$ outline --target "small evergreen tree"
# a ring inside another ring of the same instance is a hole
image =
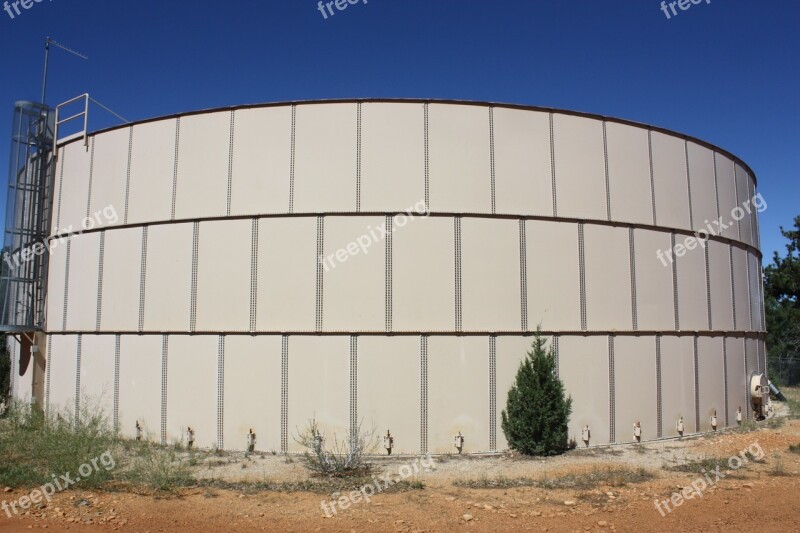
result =
[[[546,340],[537,329],[531,350],[518,369],[515,382],[508,394],[506,409],[501,412],[502,428],[511,449],[526,455],[542,456],[563,453],[568,447],[568,421],[571,413],[572,401],[571,397],[566,397],[563,384],[556,374],[555,356],[551,348],[545,349]]]

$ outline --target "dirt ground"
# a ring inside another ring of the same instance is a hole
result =
[[[93,532],[106,530],[138,532],[184,531],[220,531],[445,532],[454,530],[503,532],[508,531],[696,531],[700,532],[761,531],[800,532],[800,454],[789,452],[789,445],[800,443],[800,420],[792,420],[777,428],[763,428],[748,432],[724,432],[707,436],[569,452],[564,456],[542,460],[519,459],[509,456],[435,458],[430,472],[421,471],[407,480],[423,482],[424,488],[375,494],[368,503],[362,500],[328,517],[320,506],[332,496],[302,492],[285,492],[192,488],[165,496],[106,491],[69,491],[56,495],[50,503],[10,518],[0,510],[0,531],[27,531],[40,528],[52,531]],[[272,455],[250,458],[233,454],[208,466],[202,475],[220,480],[296,481],[307,477],[298,462]],[[485,485],[487,480],[554,479],[570,474],[589,479],[590,473],[622,468],[634,471],[641,467],[655,476],[641,483],[602,482],[578,489],[508,488],[464,488],[465,484]],[[675,466],[709,458],[721,459],[722,480],[707,471],[712,482],[703,492],[660,514],[653,500],[663,501],[704,476],[700,465],[690,465],[687,473],[668,469]],[[395,478],[414,459],[398,458],[380,461],[380,467]],[[728,458],[747,450],[760,459],[732,469]],[[15,501],[28,491],[7,489],[0,500]]]

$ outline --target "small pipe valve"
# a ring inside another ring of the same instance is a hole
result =
[[[256,441],[256,435],[251,428],[248,433],[247,436],[247,451],[252,453],[253,452],[254,452]]]
[[[383,437],[384,445],[388,455],[391,455],[393,450],[394,444],[394,438],[391,434],[389,430],[387,428],[387,434]]]
[[[457,434],[454,438],[454,446],[458,451],[459,454],[461,454],[463,450],[465,441],[465,439],[459,430],[458,436]]]

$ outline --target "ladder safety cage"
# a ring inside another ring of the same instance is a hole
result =
[[[47,243],[51,222],[54,164],[54,138],[55,123],[53,109],[43,104],[22,101],[15,104],[12,130],[4,239],[0,269],[0,331],[9,332],[41,331],[44,326],[44,310],[48,264]]]

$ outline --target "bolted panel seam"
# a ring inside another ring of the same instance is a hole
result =
[[[420,435],[421,439],[420,446],[420,451],[423,455],[428,453],[428,335],[421,335],[420,362]]]
[[[725,423],[726,427],[730,427],[730,419],[729,412],[730,408],[729,401],[729,391],[728,372],[727,349],[727,337],[723,336],[723,380],[724,392],[725,414]]]
[[[317,217],[316,258],[317,256],[316,267],[316,331],[321,332],[323,328],[324,310],[324,273],[323,269],[324,245],[324,217]]]
[[[218,339],[217,381],[217,408],[216,419],[217,441],[217,449],[221,450],[225,449],[224,442],[224,380],[225,358],[225,335],[220,335]]]
[[[80,410],[81,404],[80,400],[81,382],[82,345],[82,335],[78,333],[77,338],[76,361],[75,399],[74,397],[74,423],[76,428],[80,421]]]
[[[736,308],[737,308],[736,296],[735,287],[735,277],[733,257],[733,249],[732,245],[728,245],[729,253],[730,268],[731,286],[732,309],[733,315],[733,329],[736,330],[738,329]]]
[[[161,377],[161,419],[160,438],[162,446],[167,444],[167,412],[168,390],[168,353],[169,335],[163,335],[162,340],[162,354]]]
[[[615,338],[613,334],[608,337],[608,360],[609,406],[609,443],[616,443],[616,402],[615,379]]]
[[[65,265],[65,272],[64,295],[63,307],[62,326],[62,330],[67,331],[68,302],[69,300],[69,282],[70,272],[71,252],[72,238],[67,241]]]
[[[387,231],[385,239],[385,328],[387,332],[391,332],[393,328],[393,244],[392,231]],[[393,219],[388,214],[385,218],[385,225],[388,229],[393,227]]]
[[[351,442],[355,442],[358,437],[359,430],[358,417],[358,336],[351,334],[350,341],[350,380],[349,384],[350,394],[350,426]]]
[[[490,183],[491,213],[496,215],[496,170],[494,124],[494,108],[490,106],[489,108],[489,127],[490,171]]]
[[[528,292],[527,281],[527,249],[526,224],[524,220],[520,218],[519,223],[520,260],[520,276],[521,330],[524,332],[529,331],[527,297]]]
[[[674,318],[675,330],[680,330],[679,296],[678,277],[678,259],[676,256],[674,261],[672,261],[673,291]],[[671,249],[674,250],[676,245],[676,236],[674,232],[671,232]]]
[[[132,160],[133,134],[133,126],[129,126],[129,131],[126,177],[124,206],[123,223],[128,224],[129,201],[130,197],[131,164]]]
[[[139,308],[138,331],[143,333],[144,327],[145,299],[146,295],[146,276],[148,227],[148,226],[144,226],[142,229],[142,245],[140,269],[140,281],[139,304]]]
[[[259,219],[253,217],[251,231],[251,261],[250,284],[250,332],[253,333],[257,330],[257,307],[258,285],[258,256],[259,234]]]
[[[685,162],[687,185],[688,195],[690,228],[694,229],[694,224],[693,205],[692,198],[691,177],[689,163],[688,144],[688,140],[684,140],[684,146]]]
[[[176,216],[177,188],[178,181],[179,155],[180,125],[181,119],[179,116],[176,120],[175,144],[174,153],[173,180],[171,204],[171,220],[175,220]]]
[[[290,163],[289,186],[289,200],[288,213],[290,214],[294,212],[294,198],[295,180],[296,146],[296,122],[297,106],[292,104],[291,113],[291,125],[290,148]]]
[[[52,359],[55,357],[51,350],[48,354],[48,359],[46,363],[45,370],[45,416],[49,418],[50,408],[51,386],[51,377]],[[47,346],[52,347],[52,345],[49,341]],[[52,334],[48,337],[52,340]]]
[[[121,336],[116,333],[115,338],[114,365],[113,403],[113,418],[112,423],[114,432],[118,433],[120,428],[119,417],[119,406],[120,368]]]
[[[192,260],[190,295],[190,307],[189,328],[190,332],[196,332],[197,312],[198,271],[199,254],[200,222],[193,222]]]
[[[607,220],[612,221],[611,202],[611,190],[609,164],[608,146],[607,133],[607,122],[603,120],[602,125],[603,144],[604,158],[604,170],[605,184],[606,204]]]
[[[282,335],[281,360],[281,417],[280,428],[281,450],[284,454],[288,452],[288,394],[289,350],[289,335]]]
[[[649,165],[651,197],[652,215],[653,225],[657,226],[657,209],[654,170],[653,150],[652,141],[652,130],[648,129],[648,143]]]
[[[588,331],[588,326],[587,303],[585,252],[585,232],[584,223],[580,222],[578,225],[579,273],[580,314],[581,331]]]
[[[66,162],[66,154],[65,149],[62,145],[60,159],[61,164],[59,174],[58,187],[57,207],[55,221],[56,219],[56,227],[52,234],[60,234],[61,232],[60,226],[62,202],[63,190],[63,175]]]
[[[713,330],[712,296],[711,280],[709,251],[707,246],[704,246],[705,275],[706,287],[707,309],[708,330]]]
[[[234,146],[235,124],[235,109],[230,112],[229,146],[228,157],[227,182],[226,213],[226,216],[230,216],[232,208],[233,169]]]
[[[356,212],[361,212],[361,199],[362,177],[362,103],[357,103],[356,138],[356,175],[355,208]]]
[[[717,220],[721,215],[720,210],[719,188],[717,166],[717,153],[715,150],[713,153],[714,179],[716,208]]]
[[[553,216],[556,217],[558,212],[557,205],[557,187],[555,153],[555,143],[554,120],[554,115],[551,111],[549,115],[550,150],[551,183],[552,202],[553,212]]]
[[[637,289],[637,279],[635,249],[635,233],[634,228],[629,228],[629,263],[631,283],[631,300],[632,322],[632,328],[635,332],[639,329],[638,324],[638,312]]]
[[[699,373],[700,369],[699,362],[698,337],[696,334],[693,339],[693,351],[694,373],[694,390],[695,412],[695,430],[698,434],[700,430],[700,377]]]
[[[663,438],[663,401],[662,378],[662,371],[661,334],[655,336],[656,350],[656,383],[657,405],[657,438]]]
[[[463,311],[462,307],[463,303],[462,286],[462,245],[461,222],[461,217],[457,215],[454,219],[454,245],[455,293],[455,330],[461,333],[463,326]]]
[[[99,332],[101,328],[102,312],[103,287],[105,246],[105,240],[106,232],[104,229],[100,234],[98,269],[97,298],[96,303],[96,330]]]
[[[429,117],[429,104],[423,104],[424,122],[424,195],[427,212],[430,212],[430,140]]]
[[[489,447],[490,451],[496,451],[497,447],[497,390],[496,361],[497,357],[496,352],[496,343],[497,339],[495,335],[489,336],[489,377]]]
[[[91,205],[93,185],[94,163],[95,153],[96,137],[93,136],[91,139],[90,160],[89,169],[88,184],[87,189],[87,195],[86,218],[89,219],[91,218]]]

